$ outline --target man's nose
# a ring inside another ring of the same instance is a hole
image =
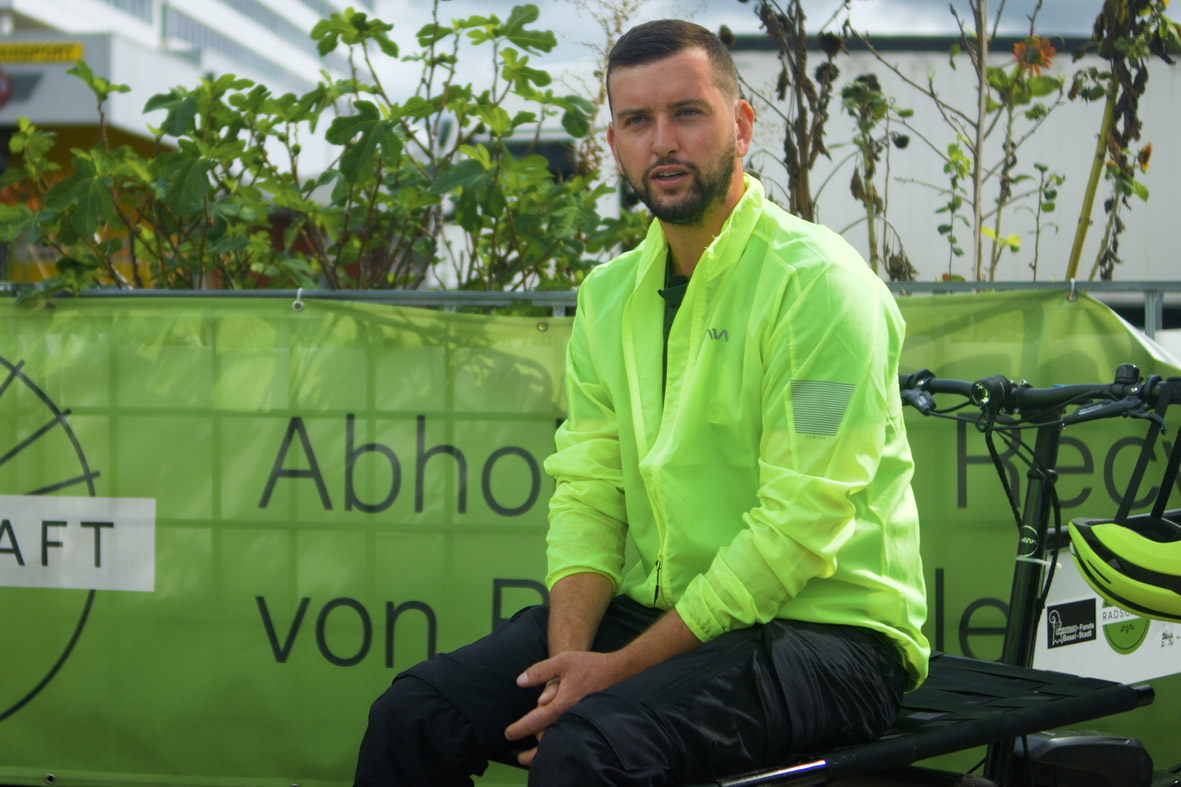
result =
[[[667,158],[677,151],[678,147],[674,125],[666,118],[658,117],[654,125],[653,150],[658,159]]]

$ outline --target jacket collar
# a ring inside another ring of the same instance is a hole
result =
[[[695,269],[691,280],[715,278],[737,262],[762,211],[765,198],[764,188],[759,180],[748,174],[743,173],[745,192],[723,225],[719,233],[705,250]],[[643,252],[636,281],[636,289],[663,288],[665,268],[668,253],[668,244],[660,220],[653,220],[643,243]]]

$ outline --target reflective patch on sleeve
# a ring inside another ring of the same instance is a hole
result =
[[[799,433],[817,435],[832,436],[836,435],[854,390],[854,384],[821,381],[801,380],[793,380],[790,384],[790,391],[795,430]]]

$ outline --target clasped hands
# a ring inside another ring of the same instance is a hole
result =
[[[538,741],[559,716],[587,695],[604,689],[630,676],[618,652],[606,653],[566,651],[531,666],[517,678],[517,684],[522,687],[544,686],[536,707],[507,728],[505,734],[509,740],[521,740],[533,734]],[[519,755],[518,761],[527,768],[538,750],[536,746]]]

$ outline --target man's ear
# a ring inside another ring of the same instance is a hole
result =
[[[753,136],[753,128],[755,117],[755,113],[751,104],[746,99],[740,99],[735,102],[734,113],[736,128],[736,151],[739,157],[745,157],[750,147]]]

